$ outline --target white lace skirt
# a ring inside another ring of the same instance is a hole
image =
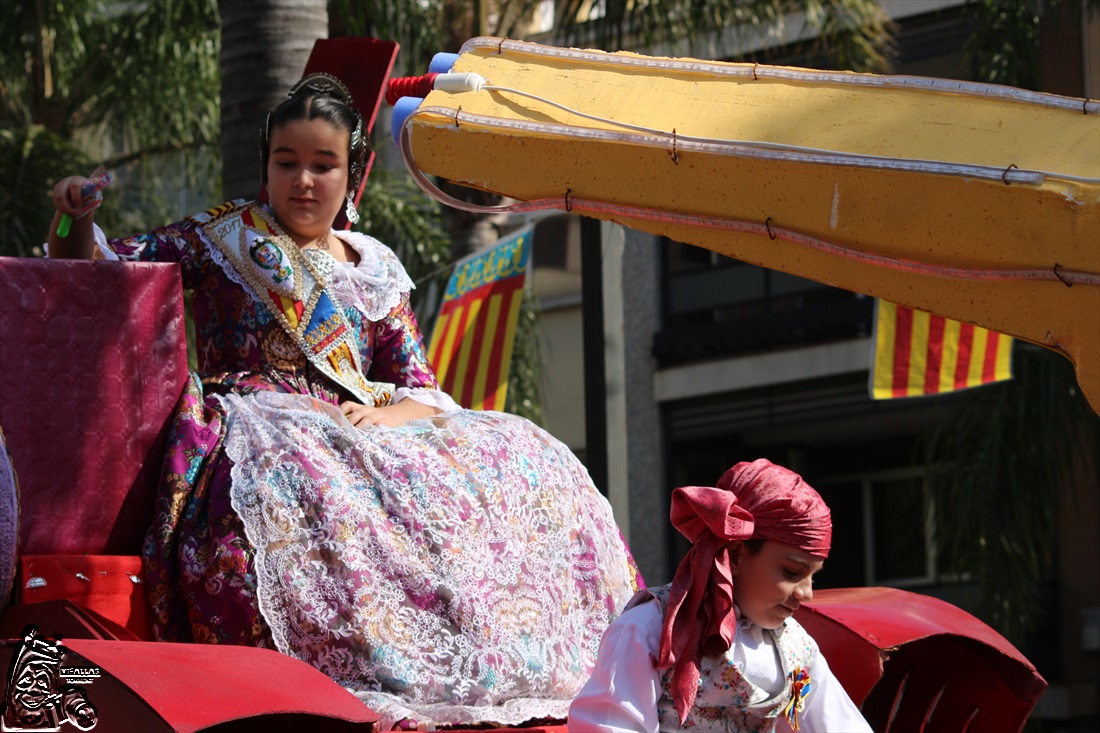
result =
[[[505,413],[458,410],[397,427],[354,428],[333,405],[302,395],[264,393],[220,398],[228,414],[226,452],[233,461],[231,498],[255,553],[260,608],[279,650],[318,667],[382,714],[384,727],[404,719],[422,722],[518,724],[533,718],[565,718],[570,701],[589,676],[603,631],[634,593],[637,574],[607,504],[569,448],[528,421]]]

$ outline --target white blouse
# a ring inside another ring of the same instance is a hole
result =
[[[662,694],[662,673],[653,664],[659,653],[663,618],[656,602],[646,602],[627,610],[609,627],[602,640],[596,665],[588,681],[574,700],[569,710],[568,729],[570,733],[659,733],[657,702]],[[800,733],[871,733],[871,729],[829,667],[815,643],[810,673],[812,687],[799,718]],[[773,694],[784,683],[772,637],[750,622],[739,620],[733,646],[733,660],[746,679]],[[776,729],[780,733],[791,733],[786,718],[780,715]]]

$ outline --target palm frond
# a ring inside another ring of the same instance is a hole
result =
[[[54,212],[51,195],[54,182],[51,178],[52,172],[75,164],[84,167],[89,167],[81,151],[66,139],[39,126],[31,126],[13,129],[0,129],[0,174],[5,182],[0,188],[0,256],[42,256],[41,244],[45,241]]]
[[[557,28],[569,44],[599,47],[606,50],[660,46],[675,50],[674,55],[692,55],[690,50],[703,36],[713,36],[711,57],[729,60],[743,57],[757,48],[780,47],[806,38],[832,67],[860,71],[886,71],[893,57],[893,26],[877,0],[610,0],[597,4],[587,0],[569,0],[558,5]]]
[[[1038,592],[1050,578],[1057,539],[1058,508],[1063,489],[1079,490],[1071,481],[1082,446],[1096,456],[1100,433],[1100,420],[1080,395],[1069,361],[1038,346],[1016,343],[1013,380],[960,396],[960,405],[945,422],[923,436],[923,451],[937,514],[938,565],[941,575],[957,577],[976,586],[977,615],[1018,645],[1043,621],[1044,606]]]

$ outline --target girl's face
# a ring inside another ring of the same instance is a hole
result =
[[[768,629],[776,629],[798,609],[801,603],[812,599],[812,577],[825,564],[823,559],[782,543],[766,540],[756,554],[751,553],[743,542],[736,558],[731,559],[731,571],[734,576],[734,600],[743,615],[755,624]]]
[[[321,119],[291,121],[274,128],[270,135],[270,155],[267,169],[269,198],[276,217],[289,236],[300,246],[310,243],[329,231],[336,216],[344,205],[348,183],[348,157],[349,133]]]

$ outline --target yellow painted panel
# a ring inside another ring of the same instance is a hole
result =
[[[432,92],[407,124],[411,167],[546,208],[564,208],[706,248],[747,261],[1005,333],[1061,351],[1075,363],[1082,390],[1100,412],[1100,103],[965,83],[585,52],[493,39],[474,39],[460,56],[454,71],[479,73],[493,86],[520,90],[585,114],[654,130],[644,132],[589,118],[508,91]]]

